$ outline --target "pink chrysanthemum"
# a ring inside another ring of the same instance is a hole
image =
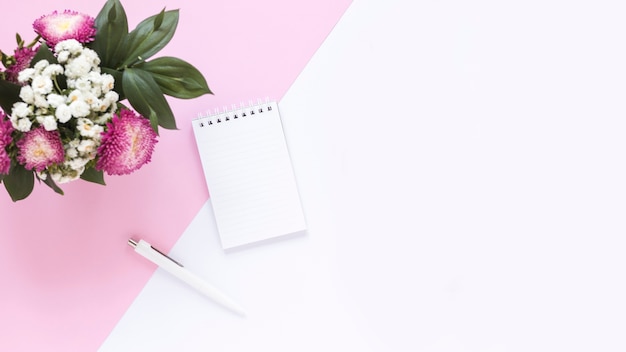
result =
[[[18,151],[18,161],[25,166],[26,169],[41,172],[47,167],[53,164],[64,162],[64,149],[58,131],[46,131],[43,126],[26,133],[17,143]]]
[[[18,74],[23,70],[29,67],[31,61],[35,55],[37,51],[37,49],[27,47],[16,49],[14,53],[15,63],[9,66],[6,71],[6,79],[11,82],[19,84],[18,79]]]
[[[10,144],[12,140],[11,135],[13,128],[11,121],[7,119],[4,113],[0,111],[0,174],[8,174],[10,169],[11,161],[6,149],[6,147]]]
[[[129,174],[150,162],[152,153],[157,142],[157,135],[150,125],[149,120],[128,109],[121,109],[119,115],[115,114],[112,120],[107,125],[107,130],[102,137],[102,143],[97,151],[99,157],[96,164],[96,169],[104,171],[111,175],[120,175]]]
[[[75,11],[65,10],[62,14],[56,11],[51,14],[42,16],[33,23],[33,27],[36,33],[42,37],[50,48],[54,48],[58,42],[69,39],[74,39],[82,43],[86,43],[92,41],[96,35],[95,23],[95,19],[87,15],[79,13]]]

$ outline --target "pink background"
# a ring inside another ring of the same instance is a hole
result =
[[[144,238],[165,250],[170,249],[208,197],[189,121],[200,112],[260,98],[280,99],[349,5],[349,0],[287,1],[208,1],[174,0],[147,3],[142,0],[127,0],[123,2],[132,29],[141,20],[163,9],[180,9],[180,25],[170,45],[155,56],[177,56],[195,65],[205,76],[215,95],[191,100],[169,99],[179,127],[179,131],[163,131],[151,163],[128,177],[106,177],[107,187],[79,181],[63,186],[66,196],[57,195],[44,185],[36,185],[33,194],[24,201],[13,203],[2,187],[0,194],[0,274],[2,285],[0,292],[0,350],[22,351],[43,350],[95,350],[103,341],[154,271],[154,266],[138,260],[126,242],[131,235]],[[10,54],[15,47],[14,34],[18,31],[27,42],[32,38],[31,23],[38,17],[56,10],[71,9],[95,16],[104,3],[69,0],[53,2],[26,0],[12,3],[0,24],[0,49]]]

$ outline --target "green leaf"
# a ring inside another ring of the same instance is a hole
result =
[[[154,18],[153,28],[154,30],[158,30],[160,27],[162,23],[164,18],[165,8]]]
[[[47,60],[51,64],[59,64],[57,59],[47,45],[45,43],[41,45],[33,58],[30,63],[30,67],[34,67],[36,63],[42,60]],[[66,79],[65,75],[57,75],[56,77],[57,83],[61,89],[66,89],[67,87]]]
[[[155,54],[168,44],[175,33],[179,17],[179,10],[170,10],[150,17],[144,20],[128,35],[128,39],[125,45],[130,51],[127,54],[120,66],[124,67],[129,66],[147,59]],[[162,19],[158,18],[162,15]]]
[[[0,105],[6,114],[10,116],[12,109],[14,103],[20,100],[19,96],[21,88],[21,86],[5,80],[0,80]]]
[[[56,185],[56,184],[52,178],[48,175],[48,176],[44,181],[43,179],[43,183],[47,185],[57,193],[61,195],[64,195],[64,193],[62,189]]]
[[[104,174],[102,170],[97,170],[92,167],[90,167],[85,169],[85,171],[81,174],[80,178],[86,181],[87,181],[103,185],[107,185],[106,184],[104,180]]]
[[[146,71],[150,72],[164,94],[178,98],[185,99],[195,98],[204,94],[212,94],[204,77],[194,66],[180,59],[173,57],[162,57],[151,61],[143,63],[138,67]]]
[[[123,73],[124,72],[113,69],[104,67],[101,68],[102,73],[106,73],[111,75],[113,76],[115,81],[113,90],[119,95],[119,100],[124,100],[125,98],[123,87]]]
[[[41,45],[33,58],[30,63],[30,67],[34,67],[35,64],[40,61],[45,59],[46,60],[51,64],[58,64],[58,62],[56,58],[53,54],[49,47],[44,43],[45,44],[41,44]]]
[[[3,182],[7,191],[14,202],[24,199],[29,196],[33,189],[34,185],[34,172],[27,170],[21,165],[17,164],[13,164],[9,173],[4,179]]]
[[[105,67],[114,68],[126,57],[124,41],[126,41],[128,34],[128,23],[126,14],[124,8],[119,0],[108,0],[100,11],[95,20],[96,33],[95,40],[89,44],[90,48],[96,51],[101,60],[101,66]]]
[[[24,43],[24,41],[21,37],[19,33],[16,33],[16,42],[19,48],[22,48]]]
[[[158,133],[158,129],[157,125],[167,129],[177,129],[175,119],[171,109],[161,90],[149,72],[136,68],[129,68],[124,71],[123,80],[123,84],[127,99],[133,108],[142,115],[149,119],[154,130]]]

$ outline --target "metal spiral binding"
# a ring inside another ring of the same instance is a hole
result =
[[[261,114],[267,111],[271,111],[272,107],[268,97],[263,104],[260,98],[255,105],[253,101],[249,101],[247,107],[242,101],[238,109],[234,103],[230,109],[224,106],[221,111],[217,107],[213,113],[208,112],[205,114],[199,114],[196,120],[200,128],[201,127],[207,127],[215,124],[219,124],[243,118],[255,117],[257,114]]]

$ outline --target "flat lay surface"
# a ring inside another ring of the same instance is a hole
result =
[[[621,351],[626,348],[622,332],[626,329],[625,238],[626,187],[624,97],[626,93],[623,5],[617,1],[578,3],[553,0],[512,4],[489,1],[426,2],[357,0],[343,5],[266,2],[194,5],[190,0],[165,5],[188,10],[189,20],[182,20],[175,54],[199,66],[216,95],[193,101],[174,102],[182,130],[163,133],[152,162],[131,177],[112,179],[107,187],[73,184],[62,198],[43,188],[23,203],[0,202],[4,228],[0,237],[0,260],[6,287],[1,294],[0,350],[217,351]],[[277,99],[308,231],[228,250],[222,250],[190,123],[204,107],[212,109],[266,96]],[[131,235],[147,240],[220,289],[247,310],[245,319],[231,313],[136,255],[126,242]],[[142,18],[152,12],[129,0],[126,11]],[[207,26],[202,44],[191,47],[187,38]],[[101,6],[76,3],[75,10],[93,12]],[[232,28],[248,17],[246,32]],[[1,23],[4,33],[15,32],[14,26]]]
[[[136,262],[125,241],[133,235],[152,236],[152,243],[165,251],[169,250],[209,196],[199,161],[190,122],[198,113],[236,103],[268,97],[278,99],[284,94],[348,6],[349,1],[319,1],[307,3],[294,3],[286,1],[267,1],[256,3],[246,1],[204,2],[186,0],[149,3],[133,0],[123,2],[130,28],[163,9],[180,9],[180,20],[177,31],[169,45],[155,56],[177,56],[193,64],[204,74],[214,95],[191,100],[170,99],[180,131],[162,131],[151,163],[128,177],[108,177],[106,187],[79,181],[64,186],[65,196],[59,196],[43,185],[36,185],[33,195],[15,205],[5,193],[0,199],[0,211],[3,227],[0,238],[0,275],[6,283],[1,294],[0,350],[93,350],[99,346],[155,270],[149,263]],[[11,3],[11,14],[1,24],[0,48],[8,52],[14,49],[16,31],[28,42],[34,37],[31,24],[43,14],[69,9],[95,16],[105,1],[33,1]]]

